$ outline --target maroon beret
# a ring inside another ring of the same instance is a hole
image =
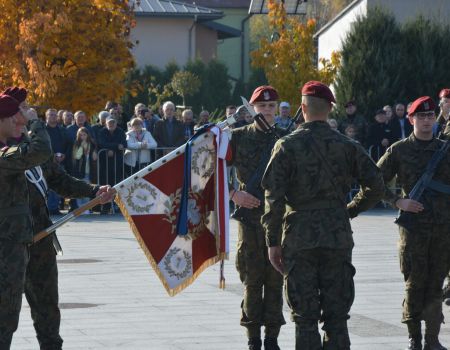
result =
[[[439,94],[439,98],[450,98],[450,89],[446,88],[444,89],[442,89]]]
[[[408,112],[408,116],[412,116],[416,113],[427,112],[434,112],[436,107],[434,102],[431,97],[427,96],[423,96],[415,100],[411,105]]]
[[[304,96],[310,96],[319,98],[324,99],[330,103],[330,104],[336,102],[333,94],[329,87],[322,83],[317,81],[310,81],[306,83],[305,84],[301,90],[301,94]]]
[[[23,88],[17,87],[10,87],[0,94],[4,95],[8,95],[14,98],[20,103],[24,102],[27,96],[27,90]]]
[[[252,104],[256,102],[275,101],[279,100],[279,96],[277,92],[272,86],[264,85],[265,86],[260,86],[255,89],[250,99],[249,103]]]
[[[15,114],[19,112],[19,103],[17,100],[10,96],[6,95],[0,95],[0,119],[7,118],[14,116]]]

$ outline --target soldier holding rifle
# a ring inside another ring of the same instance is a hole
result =
[[[442,140],[433,137],[433,126],[436,121],[435,105],[431,97],[425,96],[414,101],[409,110],[408,117],[414,129],[409,137],[392,145],[378,163],[386,184],[395,176],[402,190],[401,198],[386,188],[384,197],[394,206],[402,210],[398,220],[400,237],[399,242],[400,267],[405,279],[405,292],[402,322],[407,324],[409,338],[408,350],[422,350],[422,339],[421,320],[425,321],[425,339],[424,350],[446,350],[440,343],[438,337],[443,320],[442,305],[442,286],[450,266],[450,158],[447,144]]]
[[[281,327],[285,322],[282,312],[282,277],[270,264],[264,242],[264,232],[260,222],[263,211],[262,201],[263,197],[260,181],[274,143],[276,139],[275,133],[286,133],[280,128],[276,128],[273,133],[266,130],[256,120],[251,124],[233,130],[231,142],[232,154],[231,165],[235,166],[240,189],[230,191],[230,198],[238,207],[236,215],[239,219],[238,228],[238,249],[236,259],[236,266],[244,287],[244,297],[241,305],[242,309],[241,323],[247,330],[249,350],[258,350],[262,348],[261,333],[261,327],[265,325],[265,332],[264,349],[269,350],[279,350],[277,340]],[[269,125],[273,125],[277,107],[278,93],[272,86],[261,86],[255,89],[250,101],[256,113],[261,113]]]

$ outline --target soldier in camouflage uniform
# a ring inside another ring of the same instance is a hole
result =
[[[3,147],[0,152],[0,178],[2,182],[0,200],[0,342],[0,350],[9,349],[13,334],[18,326],[27,265],[29,258],[29,246],[33,236],[31,215],[29,208],[29,198],[27,181],[25,175],[26,170],[38,165],[48,159],[51,153],[50,140],[45,129],[45,125],[34,116],[20,109],[18,101],[9,95],[0,95],[0,141]],[[14,147],[6,147],[8,138],[20,137],[21,132],[29,120],[30,122],[30,139],[23,142]]]
[[[450,139],[450,89],[446,88],[440,91],[439,96],[440,100],[439,104],[440,108],[440,113],[437,120],[439,136],[440,139]],[[443,295],[443,299],[446,305],[450,305],[450,271],[447,277],[447,284],[444,288]]]
[[[58,293],[58,274],[55,250],[53,243],[59,248],[56,236],[53,234],[30,246],[29,253],[29,262],[26,270],[25,287],[25,294],[31,310],[31,315],[33,320],[41,350],[57,350],[62,348],[62,340],[59,334],[60,320],[60,311],[58,305],[59,298]],[[44,164],[25,171],[28,182],[29,202],[33,225],[33,233],[36,234],[52,225],[46,204],[47,193],[49,189],[65,197],[92,197],[106,193],[111,186],[94,186],[68,175],[56,162],[52,154]],[[26,90],[18,88],[4,90],[3,94],[13,97],[21,104],[26,104]],[[8,139],[8,147],[18,142],[13,139]],[[27,135],[23,135],[22,140],[28,139]],[[103,195],[106,201],[111,200]]]
[[[233,130],[231,139],[232,157],[231,164],[235,166],[239,187],[237,191],[231,190],[230,197],[236,205],[251,209],[247,214],[244,222],[238,222],[238,247],[236,259],[236,265],[241,280],[244,285],[244,296],[241,306],[242,310],[241,325],[247,328],[249,350],[261,350],[261,326],[265,325],[265,335],[264,346],[266,350],[278,350],[277,340],[281,327],[285,322],[282,312],[282,277],[270,264],[264,242],[264,232],[260,222],[263,211],[262,201],[263,193],[258,182],[257,187],[261,194],[261,200],[249,193],[246,185],[250,180],[266,154],[266,163],[275,140],[272,135],[265,134],[254,121],[252,124]],[[254,92],[250,101],[257,113],[262,113],[269,124],[273,124],[277,106],[278,95],[275,89],[269,86],[260,86]],[[282,132],[281,127],[277,131]]]
[[[58,305],[59,298],[58,293],[58,274],[55,250],[53,242],[57,237],[53,234],[30,246],[30,258],[26,273],[25,294],[31,310],[31,314],[41,350],[57,350],[62,349],[62,340],[59,334],[60,322],[60,311]],[[49,189],[64,197],[78,198],[91,197],[107,192],[109,186],[98,186],[92,185],[68,175],[62,167],[55,162],[53,158],[29,172],[39,172],[47,185],[47,190]],[[34,177],[28,187],[31,211],[33,219],[33,231],[35,235],[52,224],[46,204],[46,191],[41,191],[39,184]],[[105,203],[111,199],[105,197]]]
[[[276,143],[261,184],[265,190],[265,211],[262,221],[266,236],[266,243],[269,248],[269,258],[274,267],[284,275],[286,299],[292,312],[292,319],[296,325],[296,350],[350,350],[350,341],[347,326],[348,314],[354,299],[354,288],[353,277],[356,271],[352,264],[353,239],[349,219],[377,203],[382,196],[384,185],[380,171],[360,144],[330,128],[327,118],[335,99],[330,89],[320,82],[310,81],[302,89],[302,105],[305,122],[293,133],[284,137]],[[361,185],[361,190],[347,207],[345,199],[354,179]],[[318,330],[318,322],[323,322],[324,338],[322,344]]]
[[[450,266],[450,207],[449,194],[440,189],[426,190],[422,196],[419,202],[406,198],[425,170],[434,153],[442,147],[443,141],[433,137],[433,125],[436,121],[434,101],[427,95],[414,101],[408,113],[408,117],[414,127],[413,133],[407,138],[392,145],[378,163],[387,184],[395,175],[402,190],[401,198],[386,188],[385,197],[393,206],[405,211],[414,213],[414,220],[411,224],[412,228],[400,227],[399,251],[401,271],[406,283],[402,322],[407,324],[410,341],[407,349],[422,350],[422,343],[421,321],[425,320],[425,350],[446,350],[438,341],[440,326],[443,321],[442,306],[442,286]],[[449,187],[450,183],[450,152],[448,152],[439,164],[432,179]]]

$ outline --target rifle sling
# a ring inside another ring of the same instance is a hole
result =
[[[250,189],[255,186],[255,183],[259,181],[260,183],[263,173],[263,172],[267,166],[268,162],[270,158],[271,152],[275,143],[276,142],[271,142],[265,150],[261,157],[260,161],[252,176],[245,185],[245,189]]]
[[[450,185],[447,185],[438,181],[432,180],[431,179],[427,186],[427,188],[441,193],[448,194],[450,195]]]
[[[446,140],[440,149],[434,153],[427,165],[424,172],[416,183],[411,191],[408,196],[410,199],[419,200],[421,193],[416,196],[416,193],[419,192],[418,189],[421,182],[425,183],[425,187],[429,187],[430,182],[433,181],[432,179],[440,162],[444,157],[448,150],[449,144],[450,146],[449,140]],[[440,192],[442,191],[436,190]]]

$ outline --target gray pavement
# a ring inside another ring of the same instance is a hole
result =
[[[174,297],[169,297],[152,270],[125,220],[119,215],[111,217],[91,215],[82,217],[62,227],[58,235],[64,249],[64,256],[59,258],[60,300],[62,315],[61,332],[65,349],[186,350],[234,350],[245,349],[246,339],[239,322],[242,288],[234,267],[235,249],[237,231],[236,222],[231,222],[231,249],[230,260],[226,262],[226,287],[224,291],[218,289],[219,273],[218,265],[209,268],[185,291]],[[395,212],[380,210],[364,214],[352,222],[355,239],[354,255],[356,295],[349,323],[353,350],[405,349],[407,337],[406,328],[400,323],[403,286],[397,258],[397,229],[393,221]],[[19,328],[14,337],[12,348],[20,350],[38,349],[28,305],[24,298]],[[280,345],[283,350],[294,349],[294,327],[289,318],[289,312],[285,306],[287,325],[283,327],[280,336]],[[450,327],[448,323],[443,326],[441,338],[443,344],[450,345]],[[446,320],[450,319],[450,307],[445,307]]]

